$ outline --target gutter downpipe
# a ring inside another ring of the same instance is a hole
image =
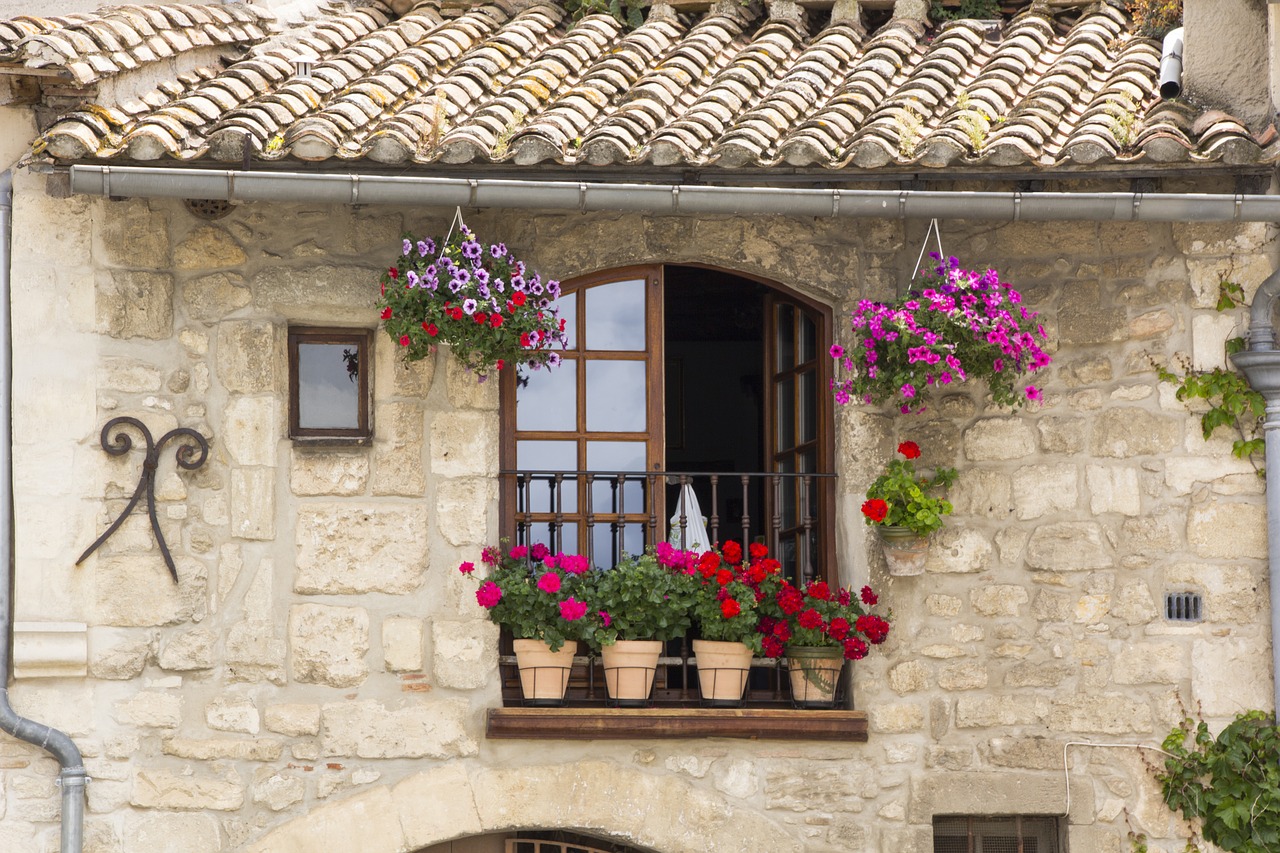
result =
[[[1251,305],[1248,349],[1230,356],[1232,363],[1243,372],[1252,387],[1265,397],[1266,405],[1263,427],[1265,448],[1266,496],[1273,674],[1274,710],[1280,720],[1280,351],[1276,347],[1275,331],[1271,318],[1275,301],[1280,295],[1280,267],[1260,285]]]
[[[83,841],[84,795],[88,778],[80,750],[66,733],[20,716],[10,705],[8,690],[11,667],[12,632],[11,611],[11,589],[14,577],[12,474],[12,403],[10,309],[12,210],[12,172],[8,170],[0,172],[0,729],[53,755],[62,767],[57,781],[61,788],[61,853],[81,853]]]
[[[1184,47],[1184,27],[1178,27],[1167,34],[1163,40],[1162,53],[1159,66],[1158,89],[1162,99],[1170,99],[1178,97],[1182,90],[1183,53]]]

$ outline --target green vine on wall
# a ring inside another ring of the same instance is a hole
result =
[[[1179,401],[1204,400],[1210,405],[1201,417],[1203,438],[1207,441],[1218,428],[1227,427],[1235,430],[1239,437],[1233,441],[1233,453],[1237,458],[1250,459],[1261,477],[1264,473],[1255,460],[1265,452],[1261,428],[1265,413],[1265,401],[1261,394],[1250,387],[1244,376],[1230,369],[1218,368],[1207,371],[1194,370],[1184,361],[1181,366],[1186,373],[1178,375],[1165,366],[1156,366],[1159,380],[1177,385],[1176,396]],[[1244,290],[1238,283],[1222,281],[1216,310],[1229,311],[1244,305]],[[1227,354],[1244,350],[1244,338],[1236,337],[1226,341]]]
[[[1271,715],[1258,710],[1241,714],[1216,737],[1210,736],[1206,722],[1186,719],[1164,740],[1163,747],[1168,754],[1163,771],[1155,770],[1164,799],[1171,809],[1179,810],[1188,821],[1199,824],[1203,838],[1230,853],[1274,853],[1280,849],[1280,734]],[[1187,850],[1198,850],[1191,839]]]

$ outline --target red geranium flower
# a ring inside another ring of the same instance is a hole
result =
[[[383,308],[380,316],[382,320],[387,320],[391,318],[392,314],[392,310],[390,306]]]
[[[735,541],[731,540],[723,545],[721,550],[724,557],[725,561],[733,565],[738,564],[742,558],[742,550],[740,545]]]
[[[862,513],[873,522],[880,522],[884,520],[887,515],[888,509],[887,503],[883,500],[878,498],[869,500],[863,503],[861,509]]]
[[[897,451],[907,459],[912,460],[919,458],[921,454],[918,444],[913,441],[906,441],[899,444]]]
[[[878,602],[878,597],[873,591],[870,586],[864,586],[861,590],[860,596],[863,603],[869,606],[875,606]]]
[[[733,581],[733,573],[726,569],[721,569],[716,572],[715,578],[717,583],[722,587]]]
[[[808,595],[813,598],[823,601],[830,600],[831,596],[830,590],[828,584],[824,581],[813,581],[808,588]]]
[[[398,279],[398,272],[397,268],[393,266],[388,269],[388,273],[390,278],[394,280]]]
[[[835,617],[830,622],[828,628],[828,634],[833,640],[842,641],[848,636],[851,627],[848,621],[842,617]]]
[[[820,629],[823,624],[823,619],[817,610],[810,608],[800,613],[797,619],[797,623],[802,627],[808,629]]]
[[[784,643],[772,636],[767,636],[762,641],[762,650],[766,657],[771,658],[777,658],[782,656],[785,650]]]
[[[734,598],[729,598],[721,603],[721,610],[724,618],[729,619],[737,616],[741,612],[739,603]]]
[[[768,547],[762,543],[754,542],[749,545],[749,554],[752,559],[759,559],[768,555]]]

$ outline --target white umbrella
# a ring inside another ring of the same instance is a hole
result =
[[[706,519],[702,514],[698,500],[691,484],[686,482],[682,485],[677,503],[676,509],[670,519],[669,544],[685,550],[700,552],[710,549],[711,543],[706,528]],[[681,537],[682,531],[680,524],[681,515],[684,515],[683,546]]]

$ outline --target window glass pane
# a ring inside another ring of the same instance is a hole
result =
[[[307,429],[339,428],[344,429],[355,429],[359,427],[359,384],[358,344],[352,343],[298,343],[298,426]]]
[[[567,349],[571,350],[577,348],[577,337],[576,318],[577,314],[576,293],[563,293],[555,302],[558,312],[558,317],[564,321],[564,330],[567,337]]]
[[[799,361],[803,363],[812,361],[816,358],[817,350],[817,334],[814,321],[803,313],[799,311]]]
[[[603,568],[611,568],[619,562],[623,552],[633,555],[641,554],[644,549],[643,525],[639,523],[616,525],[609,523],[597,523],[592,530],[593,553],[592,558],[594,565]]]
[[[795,429],[795,376],[789,376],[776,384],[777,394],[777,445],[776,450],[784,451],[795,446],[796,442]]]
[[[646,332],[644,303],[645,285],[644,280],[631,280],[595,286],[585,289],[586,348],[590,350],[617,350],[640,351],[646,349]]]
[[[776,330],[777,368],[778,372],[789,370],[796,364],[794,355],[795,347],[794,311],[790,305],[779,306],[776,315]]]
[[[577,483],[571,478],[562,478],[558,488],[554,478],[546,476],[525,479],[525,488],[519,489],[517,511],[524,512],[544,513],[557,511],[555,501],[561,501],[559,512],[577,512]],[[575,441],[518,441],[517,446],[517,468],[521,470],[546,471],[577,471],[577,446]]]
[[[576,383],[577,361],[573,359],[566,359],[557,367],[533,371],[524,374],[528,382],[517,388],[517,429],[528,431],[575,431],[577,426],[577,387]]]
[[[596,513],[642,513],[647,511],[645,497],[645,481],[643,477],[626,479],[620,485],[615,477],[596,477],[591,487],[592,511]],[[593,441],[587,443],[587,470],[603,472],[644,472],[646,468],[646,445],[642,442],[623,442]]]
[[[811,369],[799,375],[799,394],[798,409],[800,441],[804,442],[813,441],[816,437],[816,372]]]
[[[596,359],[586,362],[586,427],[588,431],[641,432],[646,430],[647,416],[646,361],[621,361]]]
[[[544,544],[555,552],[574,553],[579,553],[577,524],[571,521],[557,527],[554,523],[543,522],[532,525],[519,540],[521,544],[531,545],[538,543]]]

